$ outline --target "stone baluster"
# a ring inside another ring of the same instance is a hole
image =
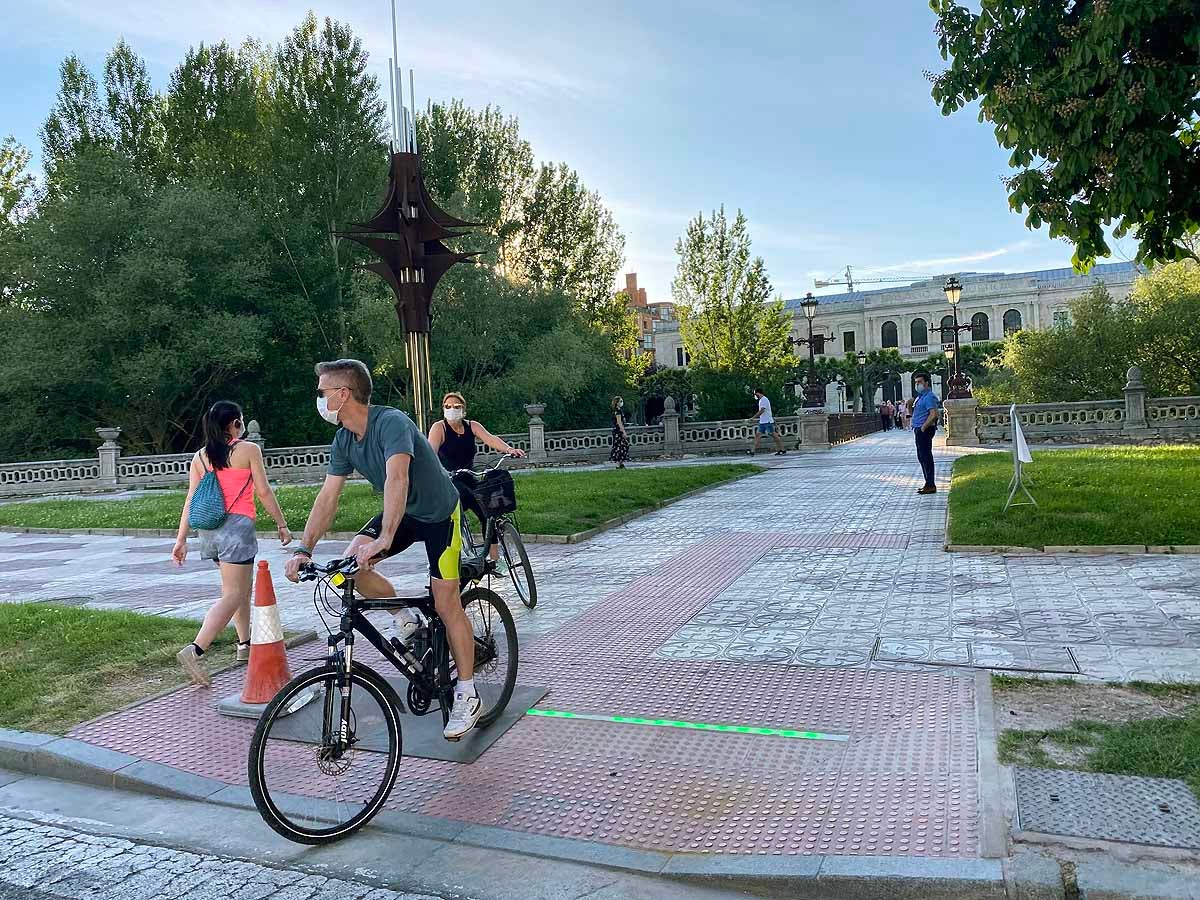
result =
[[[1146,405],[1147,390],[1140,367],[1135,365],[1130,367],[1127,372],[1127,383],[1124,388],[1125,412],[1123,430],[1128,433],[1146,432],[1148,428]]]
[[[94,430],[104,440],[98,449],[100,475],[99,480],[102,485],[110,487],[116,486],[118,482],[118,462],[121,452],[120,445],[115,441],[122,431],[121,427],[99,427]]]
[[[545,411],[545,405],[540,403],[531,403],[524,406],[529,418],[529,429],[530,447],[529,458],[531,462],[543,462],[548,459],[545,444],[545,424],[541,416]]]
[[[246,432],[245,439],[256,444],[261,450],[265,448],[265,440],[261,431],[259,423],[255,420],[250,420],[246,425]]]
[[[682,448],[679,423],[680,417],[673,397],[667,396],[664,400],[664,410],[661,417],[664,429],[664,451],[669,454],[680,452]]]

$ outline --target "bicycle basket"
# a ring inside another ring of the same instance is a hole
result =
[[[489,518],[514,512],[517,508],[514,483],[510,473],[503,470],[494,470],[488,472],[471,487],[474,497]]]

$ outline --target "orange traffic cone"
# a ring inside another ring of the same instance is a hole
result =
[[[243,691],[240,698],[242,703],[265,704],[292,678],[287,661],[284,638],[268,563],[260,560],[257,567],[251,622],[251,649]]]

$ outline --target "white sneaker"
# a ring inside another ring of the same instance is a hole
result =
[[[445,740],[456,741],[460,739],[474,727],[480,716],[482,709],[482,703],[476,694],[468,695],[462,692],[456,692],[451,713],[443,733]]]
[[[496,575],[503,578],[508,576],[509,570],[507,565],[503,557],[494,560]]]
[[[412,637],[425,625],[424,616],[418,611],[408,606],[391,613],[394,619],[394,637],[404,644],[408,644]]]

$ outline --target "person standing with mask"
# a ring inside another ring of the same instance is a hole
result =
[[[465,419],[465,399],[460,392],[448,392],[443,399],[443,420],[434,423],[430,428],[428,439],[431,446],[437,453],[442,466],[450,473],[463,469],[473,469],[477,441],[498,452],[518,458],[525,458],[525,452],[512,446],[493,434],[478,421]],[[485,532],[485,514],[469,487],[456,482],[463,507],[472,511],[479,519],[482,528]],[[505,566],[499,557],[498,534],[494,534],[489,550],[490,558],[496,562],[501,575],[507,574]]]
[[[196,638],[177,653],[177,659],[193,683],[206,686],[211,683],[202,658],[216,637],[233,621],[238,639],[235,659],[239,662],[248,661],[250,648],[250,607],[253,564],[258,551],[255,523],[257,498],[277,524],[281,543],[286,546],[292,538],[279,504],[267,479],[261,449],[254,443],[242,440],[245,431],[242,410],[231,401],[217,401],[202,418],[205,446],[195,453],[190,464],[188,494],[184,504],[172,557],[177,566],[183,566],[188,553],[189,507],[202,478],[210,471],[214,472],[220,486],[226,512],[224,520],[216,529],[199,531],[199,542],[202,558],[213,560],[221,571],[222,594],[206,615]]]
[[[617,463],[618,468],[625,468],[625,463],[629,458],[630,444],[626,428],[623,399],[619,396],[612,399],[612,422],[613,426],[611,438],[612,444],[610,452],[610,461]]]
[[[934,477],[934,464],[932,452],[932,443],[940,412],[939,400],[930,388],[928,376],[918,374],[913,381],[918,396],[913,408],[912,420],[918,460],[923,472],[925,483],[916,493],[921,494],[932,494],[937,492]]]

